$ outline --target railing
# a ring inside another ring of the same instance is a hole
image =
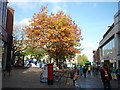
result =
[[[67,85],[65,84],[70,83],[69,81],[73,82],[72,81],[70,77],[70,72],[72,71],[68,70],[56,70],[58,71],[54,71],[53,73],[54,77],[53,75],[54,79],[53,80],[54,84],[58,85],[59,86],[61,84]],[[47,82],[47,78],[45,77],[44,79],[42,72],[40,75],[40,80],[44,82],[44,81]]]
[[[54,71],[54,82],[58,84],[67,84],[68,80],[70,77],[70,71]]]

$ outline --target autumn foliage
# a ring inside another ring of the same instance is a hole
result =
[[[37,15],[36,12],[33,16],[32,20],[30,22],[29,26],[25,27],[26,35],[29,40],[30,38],[31,44],[34,44],[34,47],[42,47],[46,49],[48,53],[51,58],[58,58],[58,59],[62,56],[68,55],[68,54],[72,52],[73,53],[79,53],[79,50],[81,49],[77,49],[74,47],[79,47],[80,45],[81,35],[81,31],[72,19],[69,15],[67,15],[62,11],[60,11],[55,14],[54,14],[51,12],[47,11],[47,7],[43,6],[42,6],[39,13]]]

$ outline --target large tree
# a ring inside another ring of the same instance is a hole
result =
[[[31,20],[29,25],[24,29],[26,31],[26,35],[32,44],[34,44],[34,47],[39,47],[37,46],[44,48],[48,53],[50,57],[55,59],[58,65],[58,60],[61,60],[61,58],[66,56],[70,54],[68,53],[79,53],[79,50],[81,49],[76,48],[78,49],[74,48],[80,46],[81,35],[81,31],[80,29],[72,19],[70,16],[71,15],[66,15],[63,11],[59,11],[55,14],[52,13],[47,10],[47,7],[43,6],[42,6],[39,13],[37,15],[36,12],[33,16],[32,20]]]
[[[27,42],[25,39],[25,34],[22,28],[24,28],[20,25],[14,25],[13,34],[13,48],[14,54],[15,54],[24,50],[25,50],[27,45],[26,46]]]
[[[12,52],[13,50],[12,62],[14,63],[15,58],[15,54],[20,53],[26,49],[28,44],[27,40],[25,40],[25,33],[22,28],[23,28],[22,25],[18,24],[19,25],[14,25],[13,32],[13,39]]]
[[[78,55],[77,57],[77,61],[78,65],[84,65],[87,60],[88,62],[88,57],[87,56],[83,54],[84,55]]]
[[[44,49],[38,47],[36,48],[29,47],[25,50],[23,51],[25,52],[21,52],[25,55],[30,55],[30,56],[35,58],[39,60],[42,59],[40,58],[44,56],[48,54],[47,53]]]

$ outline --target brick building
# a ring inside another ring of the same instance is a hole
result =
[[[99,66],[100,64],[100,58],[99,51],[99,47],[98,49],[93,51],[93,63],[95,66]]]
[[[14,10],[12,8],[8,7],[7,6],[7,2],[8,4],[7,0],[4,0],[4,2],[0,1],[0,32],[1,30],[0,35],[0,43],[1,51],[2,51],[0,55],[1,55],[0,58],[0,62],[2,59],[2,65],[3,71],[6,67],[6,63],[11,60],[11,56],[12,46],[12,41],[13,37],[12,36],[13,28],[13,24]]]

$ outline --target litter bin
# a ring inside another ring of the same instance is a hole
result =
[[[53,63],[49,63],[47,64],[48,66],[48,85],[53,85]]]

